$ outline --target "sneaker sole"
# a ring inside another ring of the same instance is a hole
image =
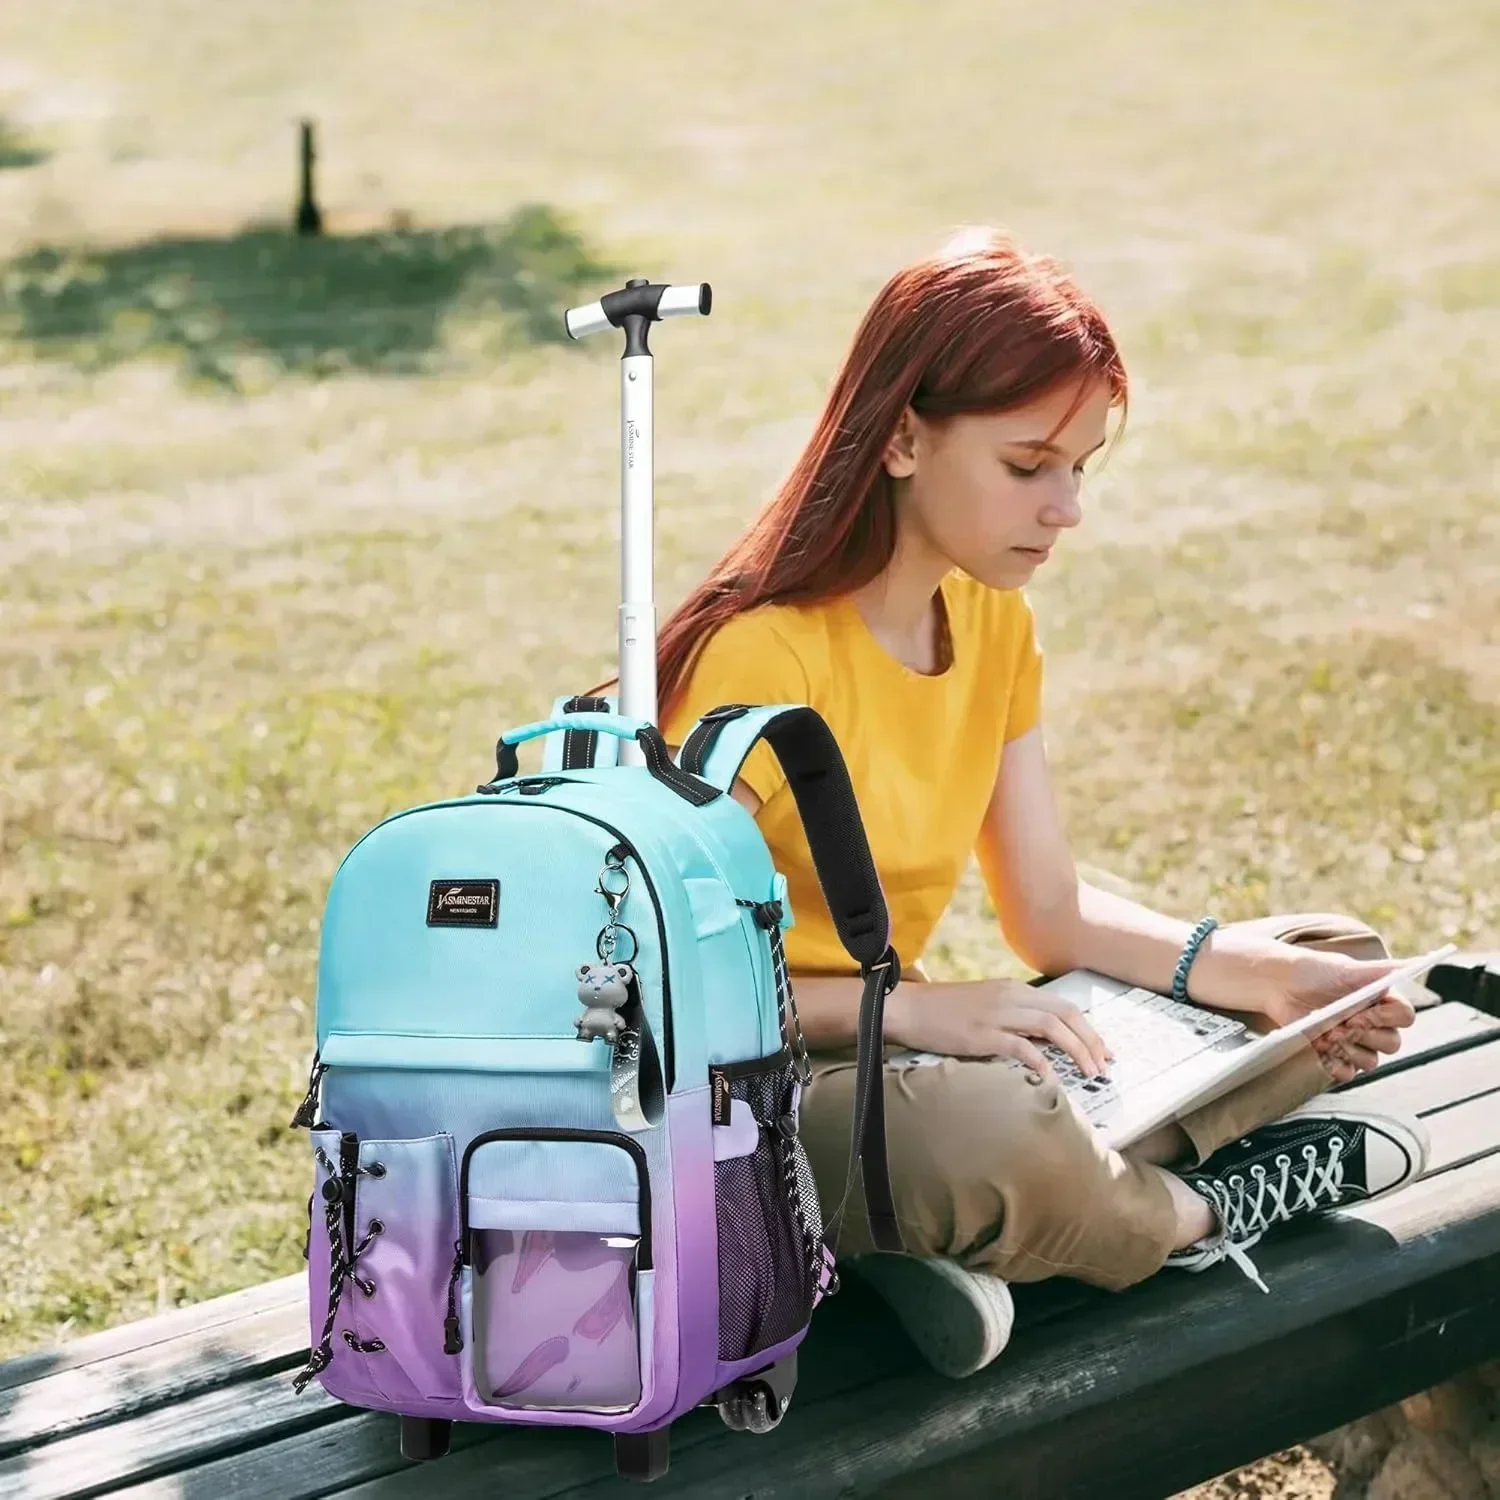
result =
[[[1287,1114],[1286,1119],[1309,1117],[1325,1119],[1347,1119],[1364,1125],[1369,1133],[1375,1134],[1405,1157],[1405,1171],[1384,1187],[1368,1193],[1362,1201],[1368,1201],[1395,1190],[1421,1177],[1427,1168],[1431,1154],[1431,1137],[1423,1123],[1416,1118],[1395,1115],[1374,1105],[1363,1105],[1341,1094],[1317,1096]]]
[[[937,1372],[954,1379],[969,1375],[991,1362],[1007,1346],[1014,1322],[1014,1306],[1004,1282],[986,1275],[972,1275],[950,1261],[918,1258],[896,1254],[875,1253],[856,1257],[852,1269],[887,1302],[920,1353]]]

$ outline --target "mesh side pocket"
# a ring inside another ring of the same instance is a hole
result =
[[[811,1315],[814,1288],[812,1235],[821,1235],[818,1202],[810,1168],[795,1133],[792,1068],[783,1053],[758,1072],[737,1071],[728,1078],[731,1098],[748,1105],[759,1128],[754,1152],[715,1162],[719,1281],[719,1358],[726,1362],[746,1358],[794,1336],[806,1326]],[[810,1213],[814,1222],[806,1223],[802,1213]]]
[[[817,1187],[806,1151],[800,1139],[793,1140],[794,1166],[799,1208],[807,1235],[811,1242],[810,1253],[822,1239],[824,1231]]]

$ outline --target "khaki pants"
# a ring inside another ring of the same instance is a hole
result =
[[[1164,1264],[1176,1237],[1177,1212],[1158,1172],[1131,1153],[1107,1150],[1055,1081],[1031,1082],[1027,1072],[995,1060],[946,1059],[932,1066],[886,1065],[885,1074],[887,1138],[894,1200],[907,1254],[943,1258],[1019,1283],[1063,1275],[1119,1290],[1152,1275]],[[1184,1156],[1164,1166],[1194,1167],[1221,1146],[1277,1118],[1330,1087],[1331,1080],[1310,1045],[1301,1054],[1178,1122],[1188,1142]],[[813,1077],[802,1098],[802,1135],[828,1215],[845,1187],[854,1074],[853,1051],[813,1055]],[[1360,957],[1386,957],[1386,946],[1369,927],[1332,913],[1267,918],[1235,926]],[[855,1182],[839,1239],[840,1257],[872,1250],[861,1183]]]

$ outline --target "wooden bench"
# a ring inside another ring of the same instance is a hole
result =
[[[1427,1178],[1386,1200],[1266,1239],[1255,1256],[1273,1295],[1267,1297],[1226,1264],[1200,1276],[1169,1274],[1115,1297],[1066,1282],[1018,1290],[1019,1320],[1011,1345],[991,1369],[950,1383],[924,1368],[887,1312],[854,1278],[816,1314],[794,1403],[779,1429],[765,1437],[730,1433],[712,1410],[697,1411],[674,1427],[671,1469],[652,1491],[731,1500],[865,1495],[1160,1498],[1340,1424],[1500,1354],[1500,1020],[1453,1000],[1422,1011],[1406,1050],[1360,1086],[1364,1097],[1420,1112],[1435,1141]],[[290,1386],[308,1346],[304,1280],[297,1275],[0,1364],[0,1496],[23,1498],[127,1495],[139,1500],[301,1500],[311,1496],[590,1497],[641,1492],[615,1475],[610,1440],[588,1432],[458,1427],[449,1457],[412,1465],[399,1455],[396,1417],[343,1408],[314,1385],[299,1397]]]

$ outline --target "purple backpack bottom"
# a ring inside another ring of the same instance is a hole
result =
[[[526,1123],[516,1105],[501,1111],[481,1075],[407,1075],[397,1108],[388,1070],[325,1069],[322,1118],[310,1130],[316,1171],[308,1247],[312,1357],[298,1384],[315,1377],[329,1394],[354,1406],[400,1413],[408,1457],[441,1455],[453,1421],[591,1427],[618,1434],[621,1469],[662,1467],[668,1424],[697,1405],[717,1404],[729,1425],[765,1431],[781,1418],[795,1382],[795,1353],[832,1275],[814,1183],[796,1128],[799,1085],[787,1052],[722,1070],[729,1097],[726,1123],[714,1125],[708,1087],[670,1095],[661,1125],[639,1136],[624,1135],[601,1110],[592,1081],[546,1080],[546,1125]],[[487,1117],[486,1128],[453,1132],[451,1122]],[[406,1117],[408,1134],[389,1130],[395,1113]],[[432,1129],[440,1103],[451,1128]]]

